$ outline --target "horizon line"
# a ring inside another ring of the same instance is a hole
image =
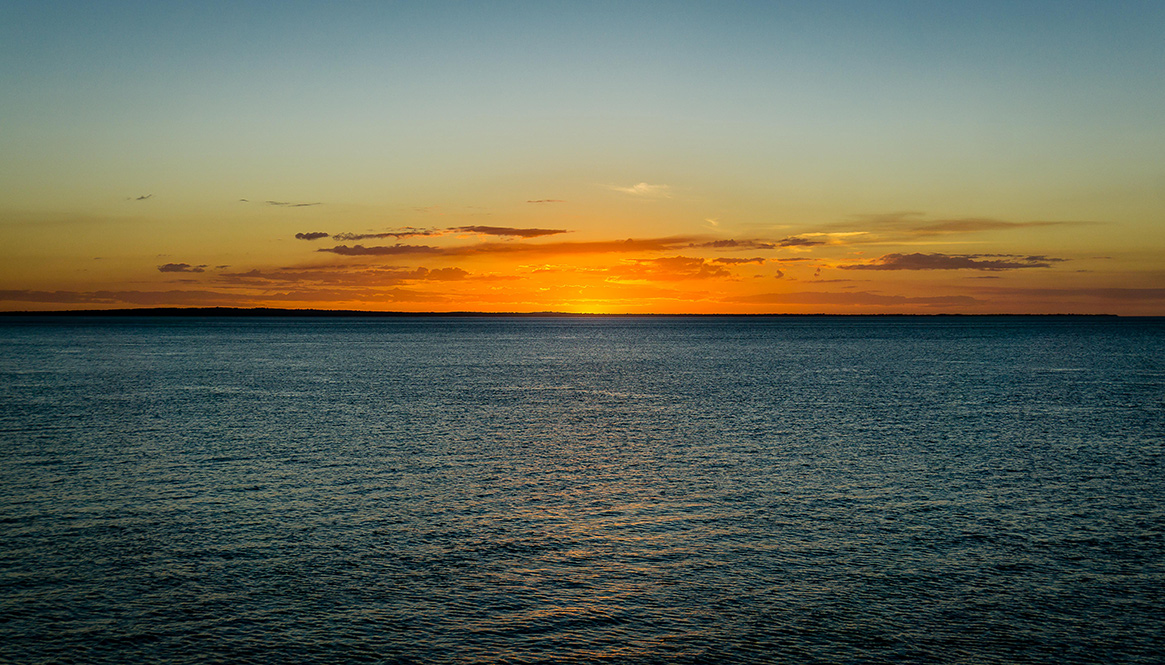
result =
[[[918,313],[898,312],[874,313],[686,313],[616,313],[541,311],[528,312],[440,311],[411,312],[399,311],[339,309],[243,307],[148,307],[138,308],[0,311],[0,316],[24,317],[41,316],[169,316],[304,317],[367,317],[372,318],[439,317],[486,318],[523,317],[530,318],[612,318],[647,317],[666,318],[791,317],[1059,317],[1162,318],[1157,315],[1129,316],[1107,313],[961,313],[953,312]]]

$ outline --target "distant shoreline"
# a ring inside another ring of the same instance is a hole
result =
[[[1018,314],[1004,313],[982,314],[942,313],[876,313],[854,314],[802,313],[722,313],[710,314],[688,313],[675,314],[661,313],[621,313],[517,312],[415,312],[348,310],[266,308],[197,307],[192,308],[169,307],[165,308],[139,308],[96,310],[0,311],[0,317],[101,317],[159,316],[164,317],[296,317],[327,318],[430,318],[447,317],[470,318],[725,318],[799,318],[905,317],[924,318],[947,317],[973,318],[992,317],[1034,317],[1125,318],[1157,318],[1153,317],[1124,317],[1114,314]]]

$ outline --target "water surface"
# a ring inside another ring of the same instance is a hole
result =
[[[0,662],[378,662],[397,663],[678,662],[1157,663],[1165,653],[1165,322],[1160,319],[969,317],[256,319],[131,317],[0,320]]]

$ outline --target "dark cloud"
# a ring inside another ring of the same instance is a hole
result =
[[[265,202],[267,205],[285,207],[309,207],[323,205],[320,202],[298,203],[269,200]]]
[[[143,195],[137,197],[132,200],[138,201],[142,201],[151,199],[155,195],[151,194]]]
[[[204,272],[207,265],[201,265],[195,266],[185,263],[169,263],[157,266],[158,272],[169,273],[200,273]]]
[[[754,257],[750,258],[720,258],[712,259],[712,263],[718,263],[732,265],[752,263],[763,264],[766,260],[761,257]]]
[[[1039,256],[987,255],[951,255],[935,253],[931,254],[914,253],[910,254],[899,254],[895,253],[886,255],[870,263],[862,264],[842,265],[837,267],[848,270],[943,270],[966,269],[986,271],[996,271],[1026,268],[1049,268],[1051,264],[1062,260]]]
[[[458,267],[430,269],[424,267],[412,268],[351,265],[327,265],[329,266],[291,267],[262,270],[255,269],[244,272],[222,274],[219,279],[227,282],[257,286],[268,286],[274,284],[314,284],[384,286],[420,280],[449,281],[463,279],[471,274]]]
[[[793,236],[782,239],[777,244],[781,247],[804,247],[821,245],[825,244],[825,242]]]
[[[688,246],[694,248],[701,248],[735,250],[737,249],[766,250],[776,249],[778,245],[774,243],[760,240],[746,240],[727,239],[723,240],[717,240],[694,243]]]
[[[469,275],[468,271],[455,267],[447,267],[438,269],[430,270],[422,274],[421,278],[430,280],[449,281],[459,280],[463,279]],[[418,270],[425,270],[424,267]]]
[[[562,203],[566,202],[565,200],[549,199],[542,199],[540,200],[528,200],[527,203],[539,204],[546,203]]]
[[[296,233],[294,238],[310,241],[329,237],[329,234],[325,232],[306,232],[304,233]]]
[[[426,254],[438,254],[444,251],[439,248],[428,246],[406,245],[397,244],[393,246],[378,246],[366,247],[362,245],[357,245],[350,247],[346,245],[342,245],[330,248],[322,248],[316,251],[323,252],[328,252],[346,256],[380,256]]]
[[[553,256],[564,255],[640,252],[669,251],[692,246],[692,237],[632,239],[609,241],[540,243],[495,242],[453,247],[440,247],[411,245],[375,246],[367,247],[360,245],[350,247],[346,245],[321,249],[316,251],[352,256],[390,256],[421,255],[459,257],[480,255],[516,254]]]
[[[450,229],[451,231],[467,233],[475,233],[485,235],[530,238],[566,233],[566,230],[560,229],[520,228],[487,226],[463,226]]]
[[[441,235],[443,232],[432,229],[420,229],[411,227],[407,227],[401,230],[375,233],[366,233],[362,234],[352,233],[341,233],[333,236],[336,240],[343,241],[356,241],[368,239],[401,238],[422,236],[423,237]]]
[[[687,237],[670,237],[668,238],[656,238],[582,242],[566,242],[535,244],[517,243],[487,243],[465,248],[457,248],[453,250],[454,255],[479,254],[512,253],[554,255],[637,252],[652,251],[670,251],[686,246],[691,246],[692,239]]]

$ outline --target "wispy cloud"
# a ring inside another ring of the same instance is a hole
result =
[[[303,240],[312,241],[329,237],[329,234],[325,232],[307,232],[303,233],[296,233],[295,238]]]
[[[750,258],[720,258],[712,259],[712,263],[718,263],[730,265],[746,264],[750,263],[763,264],[766,259],[762,257],[752,257]]]
[[[722,240],[707,240],[692,243],[689,247],[694,248],[700,248],[730,250],[770,250],[778,248],[778,243],[770,241],[757,240],[720,239]]]
[[[219,276],[220,281],[242,285],[263,286],[274,284],[319,284],[352,286],[356,285],[383,286],[426,280],[445,281],[460,280],[470,276],[470,272],[458,267],[430,269],[424,267],[410,268],[391,266],[346,265],[327,265],[323,266],[290,267],[260,270],[256,269],[235,273],[226,273]]]
[[[204,272],[207,265],[199,265],[195,266],[187,263],[169,263],[157,266],[158,272],[169,273],[200,273]]]
[[[780,247],[805,247],[816,246],[825,244],[825,241],[813,240],[802,237],[792,236],[794,237],[787,237],[777,242]]]
[[[1104,287],[1048,288],[983,287],[976,292],[1001,296],[1018,296],[1026,298],[1039,298],[1059,301],[1064,300],[1071,302],[1086,300],[1105,302],[1122,302],[1135,303],[1156,302],[1165,304],[1165,288]]]
[[[727,278],[733,276],[726,269],[701,258],[676,256],[652,259],[638,259],[633,261],[631,265],[610,269],[613,279],[628,279],[662,281],[670,281],[696,279]]]
[[[462,226],[441,229],[406,227],[390,231],[370,233],[339,233],[331,236],[337,240],[350,242],[371,239],[422,237],[432,237],[453,234],[472,234],[505,237],[534,238],[565,233],[569,231],[562,229],[525,228],[493,226]]]
[[[399,238],[414,237],[425,237],[442,235],[443,231],[432,229],[423,229],[411,227],[406,227],[400,230],[374,233],[343,233],[335,234],[333,238],[340,241],[356,241],[368,239]]]
[[[487,226],[463,226],[450,229],[452,231],[466,233],[472,233],[484,235],[530,238],[566,233],[567,231],[563,229],[522,228]]]
[[[533,243],[489,242],[463,246],[439,247],[424,245],[365,246],[361,245],[349,246],[345,245],[329,248],[322,248],[316,251],[352,256],[389,256],[424,255],[457,257],[513,254],[539,256],[670,251],[692,246],[694,238],[687,236],[674,237],[581,242]]]
[[[823,292],[812,292],[769,293],[743,296],[728,299],[729,302],[760,304],[830,305],[863,305],[886,306],[919,305],[935,307],[969,305],[982,302],[975,298],[963,295],[945,296],[929,296],[917,297],[897,295],[887,295],[870,292]]]
[[[428,246],[408,245],[397,244],[393,246],[380,246],[366,247],[362,245],[357,245],[350,247],[346,245],[342,245],[330,248],[322,248],[316,251],[327,252],[348,256],[380,256],[403,255],[438,254],[444,251],[440,248]]]
[[[269,200],[264,202],[268,205],[284,207],[309,207],[323,205],[319,202],[301,203]]]
[[[1093,224],[1097,222],[1073,221],[1012,221],[983,217],[972,217],[924,219],[925,213],[916,211],[903,211],[890,213],[862,215],[855,216],[857,223],[873,230],[899,232],[914,236],[930,236],[956,234],[968,234],[992,231],[1002,231],[1031,228]]]
[[[985,271],[996,271],[1029,268],[1050,268],[1052,263],[1060,262],[1065,260],[1043,256],[989,255],[972,255],[924,254],[920,253],[904,254],[893,253],[885,255],[868,263],[837,266],[849,270],[950,270],[965,269]]]
[[[526,203],[536,204],[559,203],[565,203],[565,200],[553,199],[542,199],[538,200],[527,200]]]
[[[645,182],[642,182],[628,187],[611,185],[612,190],[637,196],[655,198],[667,198],[671,196],[670,186],[666,185],[652,185]]]

